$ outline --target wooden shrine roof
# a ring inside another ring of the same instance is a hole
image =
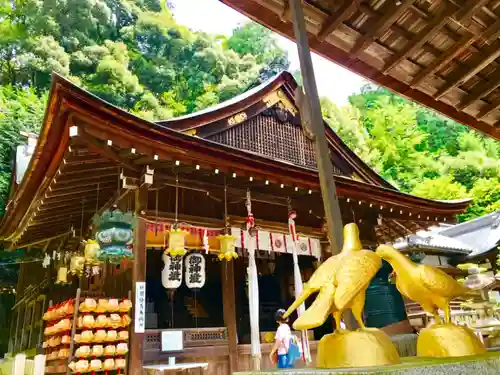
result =
[[[500,2],[496,0],[385,0],[304,0],[303,5],[311,49],[320,55],[372,81],[424,105],[500,141],[500,39]],[[219,0],[250,18],[290,39],[295,41],[288,0]]]
[[[222,138],[215,136],[233,128],[237,127],[280,102],[287,116],[295,118],[300,128],[300,111],[295,92],[298,86],[292,75],[288,72],[284,71],[268,81],[232,99],[214,106],[192,114],[158,122],[160,125],[203,138],[218,140]],[[337,171],[341,174],[341,170],[344,170],[346,175],[367,183],[394,189],[391,185],[373,170],[356,155],[325,122],[325,130],[332,155],[332,162],[334,166],[338,165]],[[246,149],[242,144],[233,143],[233,147]],[[254,134],[247,134],[247,138],[254,138]],[[271,126],[264,130],[269,134]],[[234,120],[240,117],[245,120]],[[346,164],[344,169],[340,164]]]
[[[201,202],[216,189],[220,192],[226,180],[239,198],[244,197],[246,190],[251,189],[252,195],[265,197],[266,208],[278,202],[285,203],[287,195],[302,208],[315,203],[321,208],[319,181],[316,170],[296,165],[171,129],[163,125],[148,122],[103,101],[59,76],[54,75],[45,118],[33,156],[21,183],[12,192],[0,225],[0,240],[19,247],[26,246],[60,237],[81,229],[85,232],[94,213],[104,206],[109,207],[120,200],[129,180],[140,181],[146,171],[154,168],[154,182],[151,189],[172,189],[177,174],[180,184],[200,195],[191,197],[195,203]],[[387,234],[388,239],[444,221],[453,222],[456,214],[463,212],[470,201],[443,202],[415,197],[377,183],[360,181],[344,176],[335,176],[338,195],[344,205],[353,205],[366,208],[371,215],[379,215],[381,230],[393,226],[396,234]],[[172,201],[170,191],[163,190],[162,201]],[[216,214],[223,217],[223,210],[218,206]],[[173,212],[171,204],[166,212]]]

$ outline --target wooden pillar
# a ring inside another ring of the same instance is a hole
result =
[[[136,298],[136,282],[144,282],[146,278],[146,247],[147,243],[146,238],[146,220],[138,216],[135,232],[134,251],[135,258],[133,262],[132,273],[132,300],[135,305]],[[143,359],[143,353],[145,334],[135,332],[135,326],[132,322],[132,330],[130,340],[129,363],[129,375],[142,375]],[[136,311],[136,307],[134,305],[133,314],[135,320]]]
[[[343,238],[343,228],[341,214],[337,196],[332,163],[327,140],[325,134],[325,128],[314,74],[307,33],[301,0],[289,0],[300,63],[300,67],[305,91],[305,99],[304,101],[305,111],[310,118],[308,119],[311,123],[311,130],[314,136],[317,166],[319,175],[321,190],[328,230],[328,234],[332,249],[332,255],[338,254],[342,248]]]
[[[235,290],[234,277],[234,261],[224,261],[222,264],[222,284],[223,306],[224,323],[227,329],[228,336],[229,358],[229,368],[231,374],[238,371],[237,358],[238,355],[237,350],[237,335],[236,312]]]

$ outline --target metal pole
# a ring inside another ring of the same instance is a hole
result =
[[[332,254],[339,254],[343,242],[342,219],[336,191],[333,169],[328,146],[317,88],[315,79],[304,16],[301,0],[289,0],[299,57],[301,71],[305,92],[305,104],[309,110],[312,131],[315,139],[317,165],[326,220],[327,221],[328,235],[332,249]]]

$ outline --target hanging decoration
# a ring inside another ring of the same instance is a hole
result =
[[[172,228],[169,232],[169,244],[166,250],[167,254],[174,256],[184,256],[187,251],[185,247],[185,243],[186,237],[189,233],[189,232],[181,228],[178,221],[178,214],[179,194],[178,177],[176,174],[175,199],[175,221]]]
[[[65,266],[60,266],[57,272],[57,278],[55,284],[60,285],[65,285],[69,284],[68,277],[68,268]]]
[[[228,214],[227,199],[227,185],[225,180],[224,191],[224,198],[225,220],[225,228],[224,233],[215,238],[220,241],[220,252],[218,256],[219,260],[223,260],[230,261],[239,257],[235,250],[235,245],[236,237],[231,234],[231,230],[229,218]]]
[[[56,256],[57,258],[57,266],[58,266],[56,282],[54,282],[58,285],[66,285],[71,283],[68,279],[68,265],[70,254],[68,253],[63,254],[59,253],[58,252]]]
[[[189,236],[200,236],[200,231],[202,236],[207,236],[210,238],[218,236],[225,228],[218,228],[199,226],[192,225],[184,223],[178,223],[177,227],[185,231],[189,232]],[[146,226],[147,233],[150,234],[162,235],[163,233],[168,232],[176,225],[167,222],[159,223],[148,222]]]
[[[205,254],[208,254],[209,252],[209,240],[207,228],[203,230],[202,241],[202,245],[203,249],[205,252]]]
[[[82,276],[84,272],[85,262],[85,257],[78,254],[75,254],[71,256],[70,263],[70,274],[73,275],[80,277]]]
[[[48,266],[49,266],[51,262],[51,258],[49,254],[47,253],[46,252],[42,262],[42,267],[44,268],[48,268]]]
[[[166,251],[169,255],[174,257],[177,256],[184,256],[187,252],[185,245],[186,236],[190,233],[189,232],[180,228],[174,226],[169,232],[168,247]]]
[[[94,225],[99,228],[96,234],[96,239],[99,243],[100,249],[98,252],[97,258],[102,261],[107,260],[113,264],[120,264],[123,259],[133,259],[132,245],[133,243],[133,230],[135,226],[136,219],[134,214],[130,212],[124,213],[118,209],[113,211],[105,210],[101,216],[94,216]]]
[[[200,289],[204,286],[206,277],[205,272],[205,259],[203,255],[198,253],[193,253],[186,256],[185,261],[185,281],[188,288],[196,290]]]
[[[183,270],[182,257],[178,256],[173,257],[164,253],[162,255],[162,259],[164,263],[164,266],[161,273],[161,278],[163,287],[167,289],[178,289],[182,282],[182,272]]]
[[[86,241],[83,241],[84,247],[85,245],[84,252],[85,264],[89,266],[95,265],[99,265],[101,263],[100,262],[97,257],[98,257],[99,252],[100,248],[98,243],[94,240],[90,239]]]
[[[218,256],[219,260],[223,260],[230,261],[239,257],[235,249],[236,237],[230,234],[224,234],[216,237],[220,242],[220,252]]]
[[[292,208],[291,201],[290,197],[287,197],[288,209],[288,220],[289,234],[291,237],[291,243],[293,263],[294,275],[294,279],[295,295],[296,297],[301,295],[303,290],[303,285],[302,278],[299,265],[297,249],[297,238],[295,220],[297,216],[296,212]],[[307,363],[311,363],[311,358],[307,333],[307,330],[301,331],[301,336],[302,352]],[[305,312],[305,305],[306,304],[302,303],[297,310],[298,316],[299,316]]]
[[[259,317],[259,300],[258,275],[255,258],[256,242],[256,237],[255,220],[252,213],[251,200],[251,195],[250,190],[247,190],[246,202],[245,203],[247,209],[246,230],[248,237],[248,244],[242,244],[242,247],[247,246],[249,258],[248,269],[247,267],[248,285],[249,311],[250,315],[250,323],[251,353],[254,364],[254,368],[260,368],[261,351],[260,340]],[[255,237],[251,235],[255,233]]]

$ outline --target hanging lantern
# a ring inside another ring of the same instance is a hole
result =
[[[85,263],[85,257],[84,257],[80,255],[73,255],[70,260],[70,274],[72,275],[76,275],[79,277],[83,275]]]
[[[230,234],[224,234],[216,237],[216,239],[220,241],[220,253],[218,256],[219,260],[223,260],[230,261],[239,257],[235,250],[235,245],[236,237]]]
[[[189,232],[180,228],[175,227],[175,224],[169,232],[169,240],[168,247],[166,253],[172,256],[184,256],[187,252],[185,248],[185,239]]]
[[[182,273],[183,269],[182,258],[183,257],[179,256],[172,257],[164,253],[163,252],[162,258],[164,265],[161,275],[162,285],[167,289],[177,289],[181,285],[182,281]]]
[[[58,269],[56,282],[55,283],[59,285],[64,285],[69,284],[67,274],[68,276],[68,270],[66,266],[63,266]]]
[[[100,249],[99,244],[94,240],[90,239],[88,240],[83,242],[85,246],[84,253],[85,263],[87,266],[98,265],[101,263],[97,258]]]
[[[203,287],[205,283],[205,259],[203,255],[198,253],[193,253],[186,256],[185,261],[185,279],[187,287],[191,289],[199,289]]]
[[[99,229],[96,234],[96,238],[100,246],[97,258],[102,261],[107,260],[113,264],[120,264],[123,259],[133,259],[132,245],[134,240],[133,229],[135,226],[135,218],[134,214],[130,212],[124,213],[117,209],[114,211],[105,210],[100,217],[96,215],[94,218],[94,223]]]

